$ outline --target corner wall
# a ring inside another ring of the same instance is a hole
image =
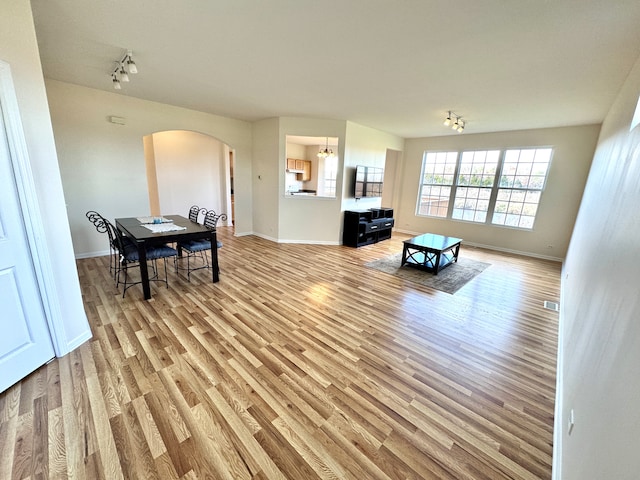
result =
[[[479,134],[465,134],[440,137],[411,139],[405,140],[404,171],[401,181],[401,196],[396,215],[396,230],[418,233],[431,232],[462,238],[469,243],[515,252],[559,260],[565,257],[573,227],[588,174],[600,127],[599,125],[582,126]],[[554,153],[546,187],[542,197],[533,231],[420,216],[415,215],[418,196],[423,156],[424,151],[453,151],[534,147],[555,146]]]
[[[640,125],[629,131],[630,125],[640,94],[640,62],[639,58],[604,122],[563,270],[563,286],[561,300],[559,362],[554,451],[554,478],[564,480],[598,480],[603,479],[636,480],[640,471],[640,348],[640,166]],[[567,426],[571,409],[574,413],[575,423],[570,435]]]
[[[65,194],[67,199],[69,218],[76,256],[83,257],[104,254],[109,250],[103,235],[97,233],[84,216],[87,210],[97,210],[107,218],[130,217],[150,214],[150,210],[144,148],[144,137],[156,132],[176,130],[185,130],[202,133],[218,139],[234,148],[236,153],[234,166],[236,234],[252,231],[252,125],[246,122],[74,85],[47,79],[46,85]],[[109,123],[109,116],[124,117],[125,125]]]
[[[3,0],[0,4],[0,58],[10,65],[23,127],[30,165],[37,194],[40,214],[53,277],[57,298],[49,300],[56,303],[55,309],[59,311],[61,325],[56,331],[57,341],[66,345],[66,351],[58,352],[64,354],[90,338],[91,334],[83,306],[70,233],[58,162],[34,27],[30,2],[26,0]]]

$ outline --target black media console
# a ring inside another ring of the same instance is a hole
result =
[[[343,245],[354,247],[358,247],[374,243],[391,238],[392,228],[394,224],[393,213],[393,209],[387,208],[372,208],[367,210],[348,210],[344,212]]]

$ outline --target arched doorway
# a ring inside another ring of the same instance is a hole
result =
[[[167,212],[187,213],[192,204],[221,213],[226,213],[228,217],[226,225],[233,225],[233,163],[234,153],[230,146],[211,136],[196,132],[183,130],[174,130],[154,133],[143,138],[150,207],[151,215],[160,215]]]

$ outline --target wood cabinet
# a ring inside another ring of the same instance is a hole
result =
[[[286,168],[288,171],[292,171],[296,170],[296,161],[298,160],[291,158],[287,158],[286,161]]]
[[[296,179],[302,181],[307,181],[311,180],[312,162],[308,160],[296,159],[290,158],[286,158],[286,170],[289,172],[296,173]]]
[[[311,180],[311,166],[312,162],[310,161],[304,161],[303,168],[303,173],[298,175],[301,175],[301,180],[303,181],[307,181]]]

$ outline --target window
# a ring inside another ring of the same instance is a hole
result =
[[[545,183],[551,158],[552,148],[540,149],[506,150],[497,198],[492,220],[493,224],[532,229],[541,195]]]
[[[448,210],[449,201],[454,178],[458,152],[425,152],[423,164],[422,181],[420,192],[418,210],[418,214],[446,218]]]
[[[485,223],[498,165],[500,150],[489,151],[463,152],[461,158],[459,172],[457,176],[456,189],[452,218]]]
[[[517,149],[456,152],[425,152],[423,160],[423,170],[416,214],[487,224],[499,225],[525,229],[532,229],[543,189],[545,185],[552,154],[552,148],[525,148]]]
[[[336,186],[337,174],[338,160],[337,156],[333,156],[324,158],[324,188],[323,195],[326,196],[335,197],[336,193]]]

